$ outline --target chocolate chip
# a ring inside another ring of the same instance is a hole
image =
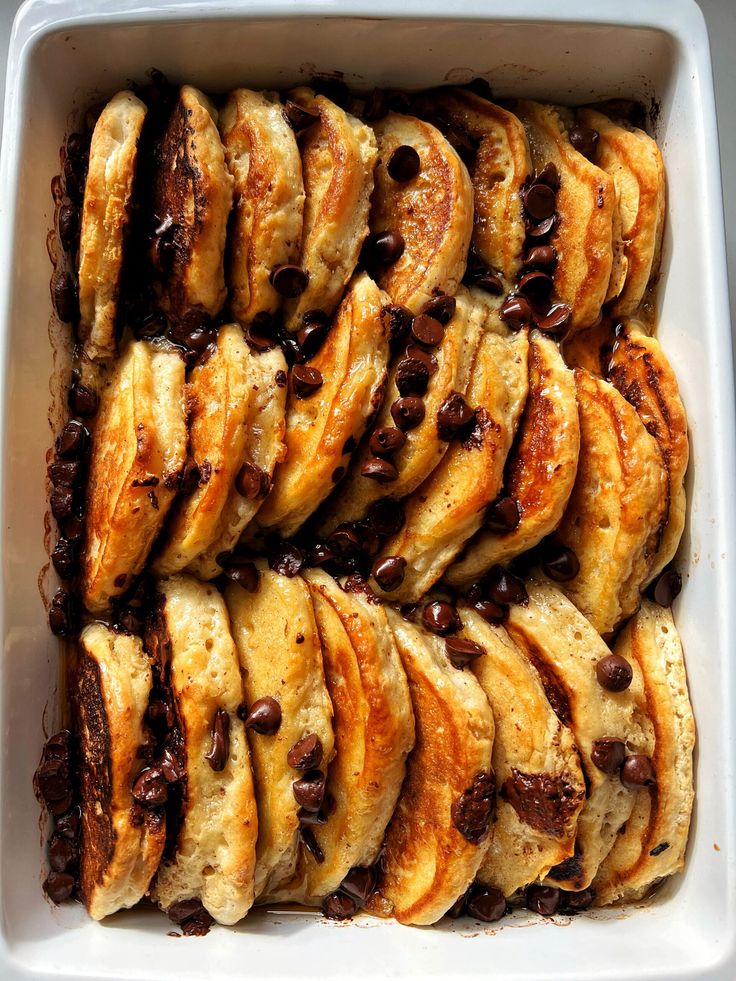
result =
[[[458,669],[462,669],[474,660],[486,653],[486,650],[480,645],[472,641],[465,638],[455,637],[450,637],[445,641],[446,653],[453,666]]]
[[[400,503],[389,498],[384,498],[371,503],[367,513],[367,519],[379,535],[388,536],[398,533],[404,525],[405,519],[403,508]]]
[[[405,356],[398,363],[395,375],[395,383],[401,396],[420,396],[426,392],[430,375],[429,367],[423,359]]]
[[[545,245],[540,246],[535,246],[530,249],[523,262],[524,268],[539,268],[547,270],[554,269],[558,261],[557,252],[553,246]]]
[[[366,238],[363,248],[363,252],[369,265],[390,265],[397,261],[403,253],[405,248],[405,243],[401,233],[390,231],[384,231],[371,234]]]
[[[180,763],[176,756],[169,747],[164,747],[157,763],[168,784],[179,782],[186,774],[185,768]]]
[[[288,541],[279,540],[270,548],[268,560],[270,569],[289,578],[293,578],[304,565],[304,558],[300,549]]]
[[[414,147],[407,145],[400,145],[392,153],[387,164],[387,171],[392,180],[402,183],[412,180],[419,172],[421,164],[419,155]]]
[[[662,607],[667,607],[671,606],[674,600],[680,593],[682,586],[682,579],[680,573],[673,569],[668,569],[661,574],[655,582],[652,591],[652,595],[656,603]]]
[[[631,791],[656,786],[656,773],[650,758],[642,754],[634,754],[626,757],[621,770],[621,781],[625,788]]]
[[[377,456],[389,455],[401,449],[406,444],[406,436],[400,429],[392,427],[380,427],[374,431],[370,438],[369,444],[369,448],[372,453]]]
[[[203,936],[207,934],[210,928],[215,921],[199,899],[193,898],[174,903],[167,911],[169,918],[182,928],[183,933],[188,936]]]
[[[468,895],[467,891],[458,897],[452,905],[446,912],[445,915],[453,919],[457,919],[464,915],[465,911],[465,906]]]
[[[324,854],[311,828],[307,826],[301,825],[299,829],[299,836],[302,843],[318,864],[324,863]]]
[[[223,770],[229,756],[229,745],[230,719],[226,709],[218,707],[214,716],[211,733],[211,746],[205,757],[213,771],[218,772]]]
[[[668,842],[662,842],[649,851],[650,856],[655,857],[667,850],[670,846]]]
[[[316,369],[309,366],[296,364],[291,370],[291,379],[292,389],[297,397],[301,399],[307,398],[314,394],[323,384],[323,378],[321,373]]]
[[[445,329],[440,321],[426,314],[420,314],[413,319],[411,327],[411,334],[413,339],[419,344],[431,349],[439,347],[444,337]]]
[[[527,909],[545,916],[552,916],[557,911],[560,904],[561,892],[558,888],[533,884],[527,887],[525,895],[525,904]]]
[[[75,248],[79,229],[79,219],[77,209],[73,206],[69,204],[64,204],[59,208],[58,221],[59,235],[61,243],[64,249],[69,252],[73,252]]]
[[[528,601],[528,595],[523,581],[502,567],[494,566],[489,573],[488,597],[495,603],[500,605],[523,604]]]
[[[555,192],[550,186],[544,183],[533,183],[524,191],[522,198],[525,210],[534,220],[542,221],[555,213]]]
[[[523,326],[532,324],[534,318],[530,304],[525,298],[518,296],[509,296],[501,307],[499,312],[501,317],[511,330],[520,330]]]
[[[475,777],[472,783],[451,806],[451,817],[455,827],[465,839],[474,844],[479,844],[488,834],[494,814],[496,792],[494,776],[490,773],[481,771]]]
[[[57,440],[56,449],[59,456],[67,458],[79,458],[84,455],[89,445],[89,433],[85,426],[79,420],[71,420],[63,428]]]
[[[287,761],[290,767],[299,771],[306,771],[318,767],[323,757],[323,747],[319,736],[313,733],[309,733],[296,742],[289,751],[287,755]]]
[[[70,541],[63,537],[57,542],[51,554],[51,560],[59,576],[63,579],[69,579],[74,575],[77,569],[77,560],[76,551]]]
[[[75,414],[85,418],[94,415],[97,411],[99,404],[99,399],[96,393],[87,387],[80,384],[72,386],[69,395],[69,403],[72,410]]]
[[[58,636],[65,636],[73,633],[76,626],[76,605],[72,596],[66,591],[59,588],[54,595],[49,613],[49,625],[52,632]]]
[[[372,574],[381,589],[387,592],[397,589],[402,583],[405,577],[406,561],[402,556],[387,556],[376,563],[373,568]]]
[[[588,159],[593,161],[597,155],[599,139],[599,134],[594,128],[578,124],[570,128],[568,135],[571,145],[580,153]]]
[[[60,320],[69,323],[75,322],[79,317],[79,310],[77,288],[70,274],[57,268],[51,276],[51,292],[54,308]]]
[[[294,298],[302,294],[308,285],[309,275],[307,271],[294,264],[284,264],[275,267],[271,272],[269,278],[270,283],[279,295],[288,298]]]
[[[73,460],[57,460],[47,468],[47,474],[53,486],[60,486],[71,487],[75,485],[80,475],[80,465],[79,461]]]
[[[235,480],[235,487],[238,493],[248,500],[260,500],[268,494],[270,487],[269,474],[251,462],[245,462],[240,469]]]
[[[61,529],[65,537],[72,542],[80,542],[84,531],[84,523],[82,518],[78,515],[73,515],[72,517],[65,520],[61,523]]]
[[[49,841],[48,852],[50,868],[56,872],[63,872],[76,863],[78,858],[78,848],[72,840],[57,833],[53,833]]]
[[[434,601],[427,604],[423,609],[422,618],[423,625],[431,631],[441,636],[457,633],[462,627],[462,622],[455,607],[444,601]]]
[[[393,304],[383,306],[381,313],[381,320],[386,329],[391,350],[396,351],[403,343],[410,329],[414,318],[411,312],[404,306]]]
[[[141,771],[134,783],[132,789],[132,796],[138,803],[147,808],[161,806],[166,803],[168,796],[168,783],[160,768],[156,767],[150,767]]]
[[[277,340],[269,334],[262,332],[254,322],[246,328],[245,337],[246,341],[251,348],[260,352],[266,351],[276,346]],[[286,381],[284,376],[284,382]]]
[[[543,167],[535,176],[534,182],[544,184],[556,191],[560,188],[560,180],[559,173],[554,163],[548,162]]]
[[[540,330],[553,336],[562,336],[568,329],[571,317],[571,309],[565,304],[560,303],[552,306],[545,315],[537,319],[537,325]]]
[[[326,562],[331,561],[335,559],[335,552],[324,542],[318,542],[310,549],[308,557],[308,566],[320,566]]]
[[[71,517],[74,510],[74,492],[73,488],[60,486],[53,489],[49,500],[52,513],[55,518],[59,521]]]
[[[446,294],[440,293],[423,305],[420,312],[437,320],[444,326],[448,324],[455,312],[456,306],[456,302],[455,298]]]
[[[517,290],[534,303],[538,303],[544,301],[548,302],[548,298],[553,285],[552,279],[549,274],[540,270],[532,270],[523,274],[519,280]]]
[[[513,531],[518,527],[521,516],[521,509],[518,501],[510,496],[504,496],[495,500],[488,508],[485,518],[486,527],[491,531],[501,534]]]
[[[403,431],[408,431],[413,429],[420,425],[425,416],[425,409],[424,404],[421,398],[411,396],[397,399],[391,406],[391,415],[397,427]]]
[[[527,220],[525,227],[527,236],[533,239],[542,238],[549,234],[556,226],[558,219],[557,213],[539,222],[535,222],[532,220]]]
[[[579,560],[573,550],[566,546],[554,544],[550,553],[546,554],[542,567],[545,573],[553,580],[559,582],[566,582],[575,578],[579,572],[580,566]]]
[[[56,833],[72,841],[76,840],[79,836],[81,824],[81,814],[79,805],[68,813],[60,817],[56,820],[55,829]]]
[[[622,692],[630,686],[633,678],[633,671],[630,663],[623,657],[616,654],[610,654],[597,661],[596,668],[596,676],[599,684],[605,689],[612,692]]]
[[[508,610],[507,606],[502,606],[489,599],[479,599],[471,604],[473,609],[489,624],[497,625],[502,623],[506,618]]]
[[[365,477],[374,480],[380,484],[386,484],[397,480],[399,475],[396,467],[388,460],[376,457],[367,459],[361,468],[361,474]]]
[[[250,710],[245,719],[245,727],[263,735],[274,735],[280,727],[282,719],[282,712],[279,702],[271,696],[266,696],[256,700],[251,706]]]
[[[625,743],[621,740],[610,736],[594,740],[591,751],[591,760],[597,768],[608,775],[618,773],[625,759]]]
[[[328,538],[328,546],[336,555],[342,558],[346,558],[355,557],[360,551],[360,540],[355,527],[355,523],[343,523],[336,528]]]
[[[307,772],[300,778],[293,782],[292,787],[294,797],[297,803],[305,810],[309,812],[316,812],[321,808],[325,793],[326,783],[325,774],[317,768]]]
[[[475,418],[474,410],[470,407],[463,396],[457,392],[451,392],[442,403],[439,409],[437,419],[437,428],[440,439],[447,441],[451,440],[460,434]]]
[[[507,908],[506,898],[498,888],[474,885],[467,894],[466,907],[468,914],[483,922],[494,922],[500,919],[506,914]]]
[[[35,774],[36,786],[47,807],[51,811],[52,805],[69,799],[71,794],[71,780],[68,759],[49,758],[45,750]]]
[[[560,908],[563,912],[572,914],[584,911],[590,907],[594,901],[595,897],[595,891],[591,888],[587,888],[576,892],[560,890],[560,895],[561,903]]]
[[[59,872],[51,871],[43,883],[43,890],[50,900],[56,904],[60,903],[71,897],[75,886],[75,880],[73,876],[64,872]]]
[[[471,280],[471,285],[481,289],[493,295],[501,295],[504,290],[504,282],[500,275],[488,270],[474,275]]]
[[[353,898],[339,891],[330,894],[325,897],[322,902],[322,909],[323,915],[327,918],[337,920],[343,920],[350,919],[357,911],[357,905]]]
[[[286,100],[283,111],[287,121],[297,135],[321,120],[319,112],[308,109],[291,100]]]
[[[319,811],[313,812],[300,808],[297,812],[297,818],[301,825],[310,826],[322,826],[327,823],[328,817],[323,807]]]
[[[353,899],[359,907],[363,907],[376,889],[377,881],[377,872],[375,866],[356,866],[350,869],[339,887],[340,891]]]
[[[307,311],[303,318],[303,325],[297,333],[297,339],[303,358],[307,360],[315,356],[323,345],[329,331],[329,318],[320,310]]]

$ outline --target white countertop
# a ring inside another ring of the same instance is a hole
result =
[[[736,0],[697,0],[706,18],[710,39],[714,72],[719,130],[722,178],[725,206],[725,213],[731,305],[732,330],[736,342],[736,58],[733,53],[736,46]],[[0,128],[5,82],[5,71],[8,43],[15,13],[21,4],[20,0],[0,0]]]

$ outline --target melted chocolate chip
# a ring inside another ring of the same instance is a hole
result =
[[[350,919],[357,911],[357,905],[354,899],[350,896],[338,891],[330,894],[325,897],[322,902],[322,909],[323,915],[327,918],[337,920],[343,920]]]
[[[308,563],[309,566],[320,566],[327,562],[335,559],[335,553],[325,542],[318,542],[309,550]]]
[[[594,741],[591,750],[591,760],[597,768],[608,775],[612,775],[619,772],[624,761],[626,753],[625,743],[619,739],[611,737],[604,737]]]
[[[286,100],[283,111],[287,121],[296,134],[300,133],[316,123],[320,120],[319,112],[308,109],[291,100]]]
[[[599,133],[594,129],[590,127],[578,124],[572,127],[568,133],[569,140],[571,144],[575,149],[589,160],[594,161],[597,155],[599,140]]]
[[[426,314],[421,314],[413,319],[411,326],[411,336],[417,343],[427,348],[432,349],[439,347],[444,337],[445,329],[441,322]]]
[[[76,284],[68,272],[57,269],[52,275],[50,284],[52,300],[56,313],[61,321],[69,323],[75,322],[79,317],[79,308]]]
[[[492,774],[480,771],[475,777],[472,783],[451,806],[451,817],[455,827],[465,839],[474,844],[479,844],[489,832],[495,809],[495,782]]]
[[[464,915],[466,902],[468,896],[468,892],[465,892],[458,897],[452,905],[446,912],[445,915],[453,919],[457,919]]]
[[[270,569],[289,578],[293,578],[304,565],[304,557],[299,548],[287,541],[279,540],[270,548],[268,560]]]
[[[369,448],[372,453],[377,456],[389,455],[401,449],[406,444],[406,436],[400,429],[392,427],[380,427],[374,431],[370,438],[369,444]]]
[[[55,872],[64,872],[77,863],[78,857],[78,849],[74,841],[57,833],[53,833],[49,841],[48,854],[50,868]]]
[[[566,582],[575,578],[579,572],[580,564],[578,559],[573,550],[566,546],[555,544],[545,556],[542,568],[551,579],[558,582]]]
[[[542,773],[528,773],[512,768],[511,773],[501,788],[501,796],[513,807],[521,821],[537,831],[559,837],[565,834],[566,827],[581,803],[582,793],[564,778],[554,774]]]
[[[519,293],[530,300],[533,304],[548,303],[553,284],[551,276],[545,272],[538,270],[532,270],[525,273],[520,277],[517,288]]]
[[[426,392],[430,375],[430,368],[423,358],[404,356],[397,365],[395,375],[395,383],[401,396],[421,396]]]
[[[252,463],[246,461],[240,469],[235,480],[235,487],[238,493],[249,500],[261,500],[268,494],[270,487],[270,479],[268,473]]]
[[[366,239],[363,248],[363,252],[366,262],[370,265],[388,266],[399,260],[404,251],[405,243],[401,233],[390,231],[383,231],[370,234]]]
[[[509,609],[496,603],[489,599],[479,599],[471,604],[474,611],[480,615],[484,620],[490,624],[497,625],[502,623],[506,618]]]
[[[526,299],[520,296],[509,296],[501,307],[499,312],[501,317],[510,329],[515,330],[519,330],[523,327],[532,323],[534,318],[530,304]]]
[[[48,467],[47,472],[49,479],[54,487],[60,486],[73,487],[77,482],[80,475],[80,463],[76,460],[57,460]]]
[[[77,557],[75,548],[68,539],[62,537],[57,542],[51,554],[51,560],[60,578],[65,579],[71,578],[75,573],[77,569]]]
[[[353,899],[359,907],[363,907],[375,890],[377,883],[377,872],[375,866],[356,866],[350,869],[340,885],[340,891]]]
[[[555,192],[548,184],[540,182],[534,182],[523,193],[522,198],[525,210],[534,219],[540,221],[549,217],[555,213]]]
[[[72,841],[78,839],[81,826],[81,814],[79,805],[68,813],[57,818],[55,826],[56,833]]]
[[[496,566],[491,569],[488,579],[488,595],[491,600],[499,605],[522,604],[528,602],[528,595],[523,581],[502,567]]]
[[[132,789],[132,797],[145,808],[157,807],[165,804],[168,798],[168,783],[160,768],[156,767],[150,767],[141,771],[134,783]]]
[[[299,771],[305,771],[313,769],[319,766],[323,757],[323,747],[320,738],[313,732],[303,737],[294,744],[287,754],[287,761],[290,767]]]
[[[486,527],[495,533],[503,534],[513,531],[518,527],[521,516],[521,509],[518,501],[510,496],[506,496],[496,499],[488,508],[485,518]]]
[[[323,345],[329,331],[329,318],[320,310],[307,311],[303,318],[303,325],[297,333],[297,340],[303,359],[308,360],[315,356]]]
[[[668,569],[661,574],[655,582],[652,589],[652,594],[653,598],[657,604],[663,607],[670,607],[680,592],[682,587],[682,579],[680,573],[673,569]]]
[[[310,366],[297,364],[291,370],[291,379],[292,389],[297,397],[301,399],[306,399],[315,393],[323,385],[323,378],[320,372],[316,369]]]
[[[595,891],[591,888],[587,888],[576,892],[560,890],[561,903],[560,908],[565,913],[573,914],[584,911],[590,907],[594,901],[595,897]]]
[[[380,484],[385,484],[390,483],[398,479],[399,474],[397,468],[388,460],[377,457],[367,459],[361,468],[361,474],[365,477],[374,480]]]
[[[266,351],[276,346],[277,340],[268,333],[262,331],[255,322],[246,328],[245,337],[247,343],[253,350],[261,352]],[[284,376],[283,382],[286,383],[286,377]],[[277,384],[279,384],[278,377]]]
[[[214,716],[211,733],[211,746],[205,757],[213,771],[218,772],[223,770],[229,756],[230,717],[224,708],[218,707]]]
[[[462,622],[455,607],[444,601],[432,601],[425,606],[422,613],[422,623],[429,630],[441,636],[445,636],[456,633],[462,628]]]
[[[630,686],[633,678],[633,671],[630,663],[622,656],[615,654],[610,654],[600,659],[596,665],[596,676],[599,684],[605,689],[612,692],[622,692]]]
[[[60,588],[54,595],[49,613],[49,625],[52,632],[58,636],[67,636],[75,631],[77,619],[77,611],[75,601],[71,594]]]
[[[403,343],[411,327],[414,318],[411,312],[404,306],[392,304],[383,307],[381,311],[381,319],[386,328],[390,347],[392,351],[396,351]]]
[[[272,270],[269,279],[270,283],[279,295],[288,298],[294,298],[302,294],[308,285],[309,275],[307,271],[294,264],[284,264],[276,267]]]
[[[437,428],[440,439],[450,441],[463,432],[471,423],[475,416],[474,410],[468,404],[463,396],[457,392],[451,392],[445,399],[439,408],[437,419]]]
[[[650,758],[642,754],[636,754],[626,757],[621,770],[621,783],[629,790],[637,790],[655,786],[657,781],[654,767]]]
[[[50,900],[56,904],[58,904],[70,898],[74,890],[76,883],[74,877],[68,873],[51,871],[43,883],[43,890]]]
[[[382,536],[388,536],[398,533],[404,525],[405,517],[403,508],[400,503],[389,498],[383,498],[371,503],[367,513],[367,519],[378,534]]]
[[[269,695],[256,700],[252,705],[244,721],[245,727],[263,735],[274,735],[280,727],[282,719],[281,707],[277,700]]]
[[[420,425],[425,416],[425,408],[422,399],[417,397],[406,397],[397,399],[391,406],[391,415],[397,427],[403,431],[409,431]]]
[[[571,316],[571,309],[565,304],[560,303],[552,306],[545,315],[537,318],[537,326],[541,331],[555,337],[563,336],[567,331],[569,327]]]
[[[531,247],[523,262],[524,268],[539,268],[547,270],[555,269],[558,259],[557,252],[553,246],[545,245]]]
[[[325,774],[317,768],[307,772],[300,778],[294,781],[292,785],[293,794],[296,801],[305,811],[316,812],[320,810],[325,795],[326,781]]]
[[[214,922],[214,918],[204,907],[201,901],[195,897],[177,902],[168,908],[168,916],[172,921],[182,928],[183,933],[188,936],[205,936]]]
[[[70,407],[75,414],[85,418],[93,415],[97,412],[99,405],[99,399],[96,393],[84,385],[78,384],[70,388],[69,399]]]
[[[74,511],[74,501],[75,497],[73,488],[60,486],[53,489],[50,496],[49,501],[53,516],[59,521],[71,517]]]
[[[318,864],[324,863],[324,854],[311,828],[302,824],[299,829],[299,837],[306,849]]]
[[[57,440],[56,451],[60,457],[78,459],[84,455],[88,449],[90,436],[85,426],[79,420],[71,420],[63,428]]]
[[[375,564],[372,571],[372,575],[382,590],[389,592],[398,588],[404,580],[406,568],[406,560],[400,556],[387,556]]]
[[[533,239],[540,239],[545,237],[555,228],[558,219],[556,212],[555,214],[539,222],[528,220],[524,223],[527,236]]]
[[[455,668],[462,669],[474,660],[486,653],[485,649],[480,645],[472,641],[465,638],[455,637],[449,637],[446,641],[446,652],[450,661]]]
[[[421,309],[421,313],[430,316],[437,320],[444,326],[448,324],[455,312],[456,306],[456,302],[455,298],[446,294],[440,293],[427,302]]]
[[[468,914],[483,922],[494,922],[502,918],[507,913],[507,904],[503,893],[498,888],[475,885],[468,892],[466,902],[466,909]]]
[[[63,204],[59,210],[58,221],[59,235],[62,246],[68,252],[72,252],[75,250],[79,229],[79,217],[77,209],[73,205],[67,204]]]
[[[557,910],[560,904],[561,893],[558,888],[539,885],[534,884],[527,887],[525,895],[525,904],[527,909],[545,916],[552,916]]]

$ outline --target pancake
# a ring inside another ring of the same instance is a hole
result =
[[[216,921],[230,926],[242,918],[253,903],[258,820],[245,729],[237,714],[242,698],[240,670],[224,600],[213,586],[181,574],[157,584],[160,606],[146,639],[147,646],[165,652],[178,733],[181,741],[177,761],[185,773],[180,810],[170,818],[175,825],[152,889],[152,898],[164,911],[184,900],[197,898]],[[216,752],[214,735],[216,719],[220,718],[227,734]]]
[[[332,531],[340,523],[362,518],[373,501],[386,496],[396,500],[412,492],[433,470],[448,449],[449,442],[440,438],[437,421],[443,403],[455,392],[465,393],[481,330],[483,308],[474,302],[469,292],[461,286],[456,298],[456,309],[446,328],[440,345],[434,353],[438,368],[429,379],[427,392],[423,399],[424,415],[420,423],[406,432],[406,442],[391,458],[399,476],[390,483],[381,483],[362,474],[362,467],[374,457],[366,440],[354,455],[347,476],[321,513],[319,522],[322,530]],[[396,379],[405,356],[403,351],[394,361],[390,370],[387,391],[375,423],[375,429],[397,426],[390,409],[401,396]]]
[[[132,92],[124,91],[116,94],[105,107],[96,122],[91,142],[81,222],[79,280],[80,336],[84,343],[85,356],[92,361],[112,359],[117,355],[117,306],[122,272],[124,240],[130,217],[130,208],[137,163],[138,143],[146,113],[146,107]]]
[[[336,315],[334,324],[320,350],[307,364],[320,372],[323,382],[318,391],[306,398],[299,397],[292,388],[288,398],[286,424],[286,457],[276,470],[271,491],[257,517],[257,524],[263,528],[278,528],[284,537],[292,535],[328,495],[347,468],[351,454],[381,402],[386,385],[388,353],[387,320],[382,310],[387,297],[366,274],[362,273],[354,279]]]
[[[547,583],[528,582],[529,603],[525,606],[518,604],[510,607],[506,630],[538,672],[548,698],[559,719],[571,729],[578,750],[588,789],[586,801],[578,817],[574,856],[549,871],[546,884],[574,891],[582,890],[590,885],[600,864],[613,846],[617,833],[631,813],[636,795],[624,787],[618,773],[606,774],[594,764],[592,756],[596,739],[611,738],[622,740],[628,754],[647,753],[649,728],[641,672],[632,661],[633,678],[629,688],[620,692],[607,691],[597,681],[596,664],[611,652],[588,622],[557,588]]]
[[[162,139],[156,150],[156,166],[153,184],[153,206],[160,223],[153,247],[153,260],[161,275],[157,284],[161,306],[174,320],[184,320],[188,314],[216,316],[225,303],[224,256],[227,223],[233,199],[233,179],[226,165],[224,151],[217,128],[217,110],[206,96],[191,85],[183,85]]]
[[[598,378],[606,378],[607,368],[615,338],[616,323],[605,316],[598,324],[565,338],[561,346],[561,351],[568,368],[583,368],[592,375]]]
[[[486,697],[473,673],[453,667],[445,651],[445,641],[404,620],[397,612],[387,606],[386,610],[408,678],[416,725],[416,744],[408,760],[406,778],[385,838],[378,891],[368,905],[371,911],[394,916],[400,923],[426,925],[438,921],[472,882],[489,848],[495,785],[490,769],[495,723]]]
[[[275,468],[285,456],[286,448],[284,441],[285,427],[287,370],[284,355],[279,347],[261,353],[252,352],[251,364],[255,378],[248,407],[244,456],[244,465],[248,479],[244,485],[238,481],[231,487],[217,523],[217,529],[211,542],[188,566],[188,571],[202,579],[213,579],[222,571],[216,557],[234,550],[241,536],[263,504],[272,482]]]
[[[299,296],[284,303],[285,323],[288,330],[297,331],[302,327],[305,313],[318,309],[331,318],[357,265],[362,244],[368,232],[368,212],[374,185],[373,173],[377,157],[376,141],[372,130],[358,119],[348,114],[328,99],[304,86],[289,93],[290,99],[308,111],[319,115],[319,122],[308,128],[302,140],[301,157],[305,193],[303,235],[299,265],[309,275],[306,287]]]
[[[294,131],[288,123],[277,94],[272,92],[254,92],[240,87],[229,94],[218,120],[227,166],[234,180],[234,201],[229,233],[229,251],[228,280],[230,312],[241,323],[250,323],[259,315],[275,313],[280,304],[280,297],[269,280],[271,272],[279,266],[298,262],[301,243],[304,201],[301,161]]]
[[[654,140],[640,129],[618,125],[601,113],[591,109],[581,109],[576,112],[579,122],[597,131],[599,135],[596,163],[612,177],[618,194],[621,219],[622,281],[614,294],[616,298],[611,309],[614,316],[628,316],[635,312],[642,300],[648,284],[658,273],[665,214],[665,171],[661,154]]]
[[[162,856],[166,834],[165,816],[161,807],[144,810],[133,798],[132,787],[145,765],[138,751],[145,740],[144,719],[152,683],[151,668],[139,638],[115,633],[103,624],[93,623],[84,628],[79,640],[79,653],[73,697],[76,713],[80,768],[81,816],[80,884],[83,901],[92,919],[99,920],[123,908],[134,906],[145,894]]]
[[[611,384],[594,378],[581,369],[575,369],[575,375],[581,434],[580,454],[575,484],[562,521],[554,537],[575,553],[580,565],[578,574],[571,580],[560,584],[561,589],[603,636],[610,634],[621,620],[635,612],[639,604],[639,591],[649,574],[658,547],[662,525],[667,516],[668,497],[667,474],[659,447],[631,406]]]
[[[693,782],[693,753],[695,742],[695,726],[688,694],[682,648],[670,611],[644,600],[638,613],[626,626],[617,640],[615,652],[638,664],[644,677],[647,711],[654,726],[654,746],[652,760],[656,774],[656,788],[647,788],[637,791],[633,812],[601,867],[594,882],[598,904],[639,901],[661,879],[683,869],[694,795]]]
[[[513,531],[502,533],[483,528],[468,544],[458,562],[447,570],[446,581],[455,587],[466,587],[495,564],[504,564],[535,545],[554,530],[560,522],[575,481],[580,443],[580,431],[573,373],[566,368],[554,341],[533,330],[529,344],[529,390],[516,441],[507,460],[503,494],[518,502],[519,522]]]
[[[684,528],[686,513],[686,497],[684,483],[689,457],[689,448],[686,413],[679,394],[676,376],[659,342],[654,338],[647,336],[640,324],[635,321],[626,321],[618,328],[608,368],[608,379],[634,407],[647,430],[654,438],[659,446],[667,473],[669,489],[669,503],[666,520],[656,554],[653,558],[647,579],[652,580],[675,556]]]
[[[189,451],[195,467],[191,480],[197,480],[195,489],[179,499],[173,511],[152,567],[157,576],[167,576],[186,567],[217,539],[220,528],[220,520],[235,480],[246,457],[256,374],[253,366],[255,360],[238,325],[230,324],[221,328],[212,355],[192,370],[187,383],[187,399],[189,410]]]
[[[318,738],[322,753],[309,772],[320,767],[324,773],[333,755],[332,705],[325,684],[321,645],[309,590],[301,577],[288,578],[273,571],[262,560],[257,563],[259,583],[253,593],[235,584],[228,585],[225,594],[242,675],[245,704],[250,708],[261,698],[269,697],[277,700],[281,710],[281,723],[275,734],[263,734],[251,728],[248,733],[259,816],[255,876],[255,898],[271,894],[294,874],[299,851],[299,807],[291,785],[304,774],[289,766],[286,755],[299,741],[312,734]]]
[[[571,146],[560,110],[556,107],[529,101],[518,101],[512,106],[526,128],[534,166],[538,172],[548,163],[555,164],[560,180],[560,187],[556,197],[556,206],[559,222],[549,241],[557,250],[558,260],[554,276],[554,289],[559,299],[571,308],[570,330],[575,331],[592,325],[597,319],[608,292],[613,263],[613,225],[616,206],[616,192],[612,178]]]
[[[375,173],[376,186],[372,201],[370,223],[372,233],[390,232],[401,236],[404,243],[403,255],[379,273],[378,282],[395,303],[404,305],[415,315],[438,293],[455,294],[464,274],[473,226],[473,188],[466,167],[450,144],[435,127],[414,117],[391,112],[374,124],[380,158]],[[396,181],[389,175],[388,166],[394,151],[403,146],[412,147],[420,157],[419,173],[409,181]]]
[[[85,606],[94,613],[104,613],[113,598],[126,592],[142,569],[173,500],[186,457],[187,439],[184,393],[184,363],[172,348],[140,341],[129,344],[112,370],[100,395],[100,404],[92,434],[91,456],[87,484],[86,542],[82,560],[80,587]]]
[[[520,191],[532,168],[530,154],[524,127],[513,114],[469,91],[457,88],[447,88],[421,94],[412,100],[413,109],[440,129],[458,152],[468,151],[467,165],[473,189],[474,203],[474,217],[472,244],[476,254],[485,265],[501,274],[509,285],[520,273],[526,233]]]
[[[486,653],[472,662],[472,669],[488,699],[493,713],[495,728],[492,761],[497,790],[496,819],[492,827],[490,846],[477,874],[477,881],[500,890],[508,898],[529,884],[543,879],[552,867],[573,856],[578,816],[585,800],[585,782],[572,732],[558,719],[548,700],[536,671],[502,626],[492,626],[466,605],[459,608],[464,628],[460,636],[479,644]]]
[[[321,639],[327,684],[334,708],[335,756],[328,768],[326,822],[309,828],[324,859],[321,863],[305,850],[299,875],[291,887],[278,896],[314,904],[337,888],[351,869],[371,866],[378,857],[386,826],[393,813],[405,773],[405,760],[414,743],[414,721],[407,681],[383,607],[358,592],[347,592],[322,570],[311,570],[305,575],[313,599],[316,619]]]
[[[429,476],[403,503],[405,522],[401,530],[384,544],[379,557],[401,556],[407,563],[403,580],[399,587],[387,593],[387,598],[401,602],[415,601],[439,579],[466,542],[482,526],[486,507],[496,499],[502,486],[504,467],[527,396],[528,383],[527,358],[529,346],[526,330],[506,337],[489,330],[483,334],[478,346],[465,399],[476,415],[471,430],[464,438],[452,442],[444,456]]]

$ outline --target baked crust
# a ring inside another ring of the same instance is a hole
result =
[[[116,94],[106,105],[95,124],[89,152],[89,165],[85,185],[81,224],[79,278],[80,336],[84,343],[84,355],[92,361],[113,359],[117,353],[117,304],[122,272],[124,239],[130,218],[130,206],[137,164],[138,144],[147,108],[132,92],[123,91]]]
[[[298,263],[301,244],[304,202],[301,161],[294,131],[287,121],[277,93],[252,91],[240,88],[230,93],[218,121],[228,168],[234,180],[234,202],[229,231],[229,257],[228,276],[230,312],[242,323],[249,323],[260,314],[273,314],[280,306],[280,298],[270,281],[271,271],[279,265]]]
[[[80,636],[75,690],[72,697],[76,708],[76,728],[79,745],[81,808],[80,886],[85,905],[92,919],[99,920],[121,909],[134,906],[145,894],[162,856],[166,834],[165,816],[162,810],[143,811],[132,798],[132,787],[144,764],[137,751],[145,741],[143,724],[152,683],[151,669],[140,638],[114,632],[102,623],[93,623],[84,628]]]

